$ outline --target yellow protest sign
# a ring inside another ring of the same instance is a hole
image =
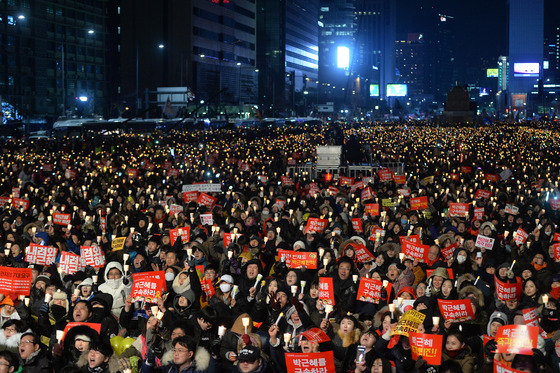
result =
[[[426,316],[420,312],[412,309],[404,313],[404,314],[399,320],[397,325],[393,331],[392,331],[391,335],[398,335],[409,336],[409,332],[413,332],[417,333],[419,324],[423,323]]]
[[[114,251],[122,250],[124,246],[125,240],[126,242],[126,237],[118,237],[113,240],[111,244],[113,252]]]

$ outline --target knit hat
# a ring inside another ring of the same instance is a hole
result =
[[[49,286],[51,283],[50,277],[49,277],[45,275],[41,274],[42,275],[37,276],[35,284],[36,283],[40,281],[44,282],[46,286]]]
[[[487,326],[487,335],[490,335],[490,327],[493,321],[494,322],[498,322],[502,325],[507,325],[508,323],[508,319],[506,314],[502,312],[496,311],[490,316]]]

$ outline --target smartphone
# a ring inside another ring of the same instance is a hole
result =
[[[365,363],[366,356],[366,347],[362,345],[360,345],[357,347],[356,358],[356,363],[359,364]]]

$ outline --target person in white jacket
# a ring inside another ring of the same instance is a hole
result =
[[[108,263],[105,269],[104,276],[105,282],[99,286],[99,292],[110,294],[113,298],[113,302],[111,312],[119,319],[121,311],[124,307],[126,298],[130,293],[132,286],[132,282],[130,281],[125,285],[124,280],[124,273],[122,265],[118,262],[113,261],[113,262]]]

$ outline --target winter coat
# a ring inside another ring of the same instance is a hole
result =
[[[155,367],[144,362],[139,373],[209,373],[220,372],[216,360],[211,357],[207,350],[201,347],[198,347],[194,356],[194,360],[188,368],[181,371],[179,371],[179,367],[173,363],[159,367]]]
[[[449,360],[453,360],[459,363],[461,367],[463,373],[473,373],[475,364],[475,357],[472,353],[471,348],[465,345],[465,346],[462,352],[454,358],[452,358],[448,355],[444,348],[442,355],[442,362]]]
[[[46,356],[46,352],[40,349],[34,353],[26,360],[20,360],[20,364],[23,369],[23,373],[50,373],[53,371],[50,359]]]
[[[121,264],[117,262],[109,262],[106,267],[104,273],[105,282],[99,286],[99,292],[110,294],[113,298],[113,302],[111,310],[116,317],[120,316],[121,312],[124,308],[126,296],[130,293],[132,286],[131,281],[127,286],[123,282],[124,276],[124,272],[123,268]],[[120,270],[123,275],[120,279],[114,280],[109,280],[107,277],[109,271],[114,268]]]
[[[105,367],[102,371],[96,371],[96,373],[121,373],[118,358],[114,353],[109,359]],[[88,366],[88,360],[89,350],[81,354],[79,359],[76,364],[79,369],[84,373],[89,373]]]

